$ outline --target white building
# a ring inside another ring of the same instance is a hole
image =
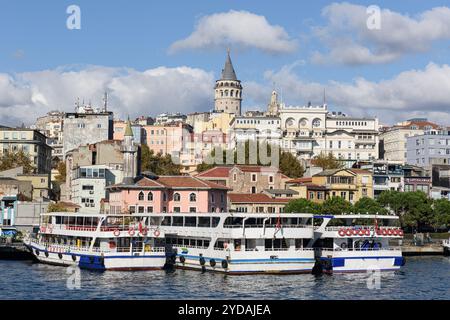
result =
[[[281,128],[283,131],[283,137],[282,148],[295,154],[301,159],[308,160],[323,153],[332,153],[336,158],[340,159],[350,165],[357,161],[378,159],[379,129],[378,118],[360,118],[350,117],[342,113],[329,112],[326,104],[319,106],[291,106],[287,107],[281,103],[279,114],[281,121]]]
[[[123,178],[123,171],[110,168],[105,165],[92,165],[90,166],[82,166],[75,169],[72,175],[73,177],[71,187],[71,200],[72,202],[81,206],[83,212],[100,213],[101,203],[102,199],[107,199],[106,188],[107,186],[121,182]]]
[[[260,142],[264,140],[272,144],[280,145],[282,135],[280,125],[281,127],[281,121],[279,117],[271,116],[236,116],[230,123],[231,132],[230,136],[233,147],[236,143],[250,140]]]

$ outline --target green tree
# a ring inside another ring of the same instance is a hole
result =
[[[403,194],[403,204],[404,212],[401,218],[404,225],[417,228],[418,232],[422,230],[424,226],[431,225],[433,222],[433,213],[432,204],[433,202],[424,192],[418,191],[416,192],[407,192]]]
[[[279,168],[282,173],[287,176],[292,178],[296,178],[303,177],[304,171],[305,171],[302,165],[296,157],[290,153],[286,152],[281,152],[280,159]]]
[[[141,145],[141,165],[142,171],[150,171],[157,175],[180,175],[181,173],[182,166],[174,163],[170,154],[163,155],[159,153],[155,155],[153,151],[149,149],[147,145]]]
[[[50,203],[48,207],[48,212],[66,212],[68,211],[62,204],[58,203]]]
[[[66,182],[66,164],[64,161],[60,161],[57,166],[58,175],[56,177],[55,175],[55,180],[60,184]]]
[[[397,191],[387,190],[389,191],[383,191],[379,196],[377,200],[378,203],[382,206],[399,216],[403,214],[405,207],[404,209],[405,200],[404,193]]]
[[[363,197],[356,202],[353,207],[354,207],[354,211],[355,213],[364,214],[368,213],[369,214],[387,214],[388,210],[383,207],[380,203],[375,200],[368,197]]]
[[[441,228],[443,227],[448,228],[450,225],[450,202],[446,199],[439,199],[434,201],[433,206],[433,210],[434,214],[433,219],[433,223],[431,224],[437,228]]]
[[[8,151],[4,152],[0,158],[0,171],[7,170],[19,167],[23,167],[23,170],[25,174],[33,173],[35,169],[29,156],[29,155],[22,150],[17,151]]]
[[[325,214],[331,214],[333,215],[348,214],[355,211],[351,203],[340,197],[331,197],[324,201],[322,205],[322,213]]]
[[[285,207],[285,212],[290,213],[305,213],[320,214],[321,212],[321,205],[306,199],[297,199],[290,201]]]
[[[324,170],[331,169],[340,169],[344,167],[344,164],[340,161],[334,157],[334,156],[331,152],[327,154],[323,152],[318,155],[318,156],[311,160],[311,162],[314,166],[319,167],[320,167]]]

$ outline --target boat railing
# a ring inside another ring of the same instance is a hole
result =
[[[97,226],[74,225],[74,224],[69,225],[63,224],[47,224],[42,226],[41,230],[45,230],[49,228],[53,230],[59,230],[82,231],[86,231],[93,232],[97,231]],[[128,231],[133,228],[135,231],[139,231],[139,225],[130,224],[132,225],[115,225],[101,226],[99,230],[101,232],[113,232],[117,230],[120,231]],[[156,229],[156,227],[150,227],[150,229]]]
[[[344,248],[346,249],[340,248],[322,248],[318,250],[329,252],[329,251],[336,252],[340,252],[359,251],[357,252],[366,251],[401,251],[401,247],[383,247],[379,248]]]
[[[247,224],[244,226],[242,225],[224,225],[224,227],[222,228],[229,229],[242,229],[245,227],[246,229],[249,228],[278,228],[278,226],[276,225],[251,224]],[[281,224],[280,227],[283,228],[309,228],[313,227],[311,225],[303,224]]]
[[[374,230],[375,228],[375,226],[373,225],[371,226],[335,226],[327,227],[326,226],[325,231],[338,231],[344,228],[352,228],[358,230]],[[397,229],[400,227],[392,226],[380,226],[377,228],[388,229]],[[319,226],[315,226],[314,229],[316,229],[320,228]]]
[[[200,249],[206,249],[209,247],[202,246],[188,245],[184,245],[172,244],[172,246],[178,248],[182,249],[183,248]]]

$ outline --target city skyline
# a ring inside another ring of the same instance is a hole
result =
[[[308,4],[285,1],[284,5],[254,2],[198,2],[191,4],[176,2],[165,4],[138,2],[133,4],[78,1],[74,3],[63,1],[57,5],[47,2],[32,4],[19,1],[6,4],[1,14],[4,48],[0,54],[0,116],[4,125],[32,124],[36,118],[51,110],[73,111],[77,97],[99,107],[105,90],[109,93],[111,110],[119,117],[147,115],[156,115],[163,112],[194,112],[209,111],[214,108],[214,83],[219,77],[226,55],[226,48],[230,48],[237,77],[243,82],[243,110],[265,110],[273,89],[278,90],[284,102],[289,105],[322,104],[324,92],[331,111],[342,111],[355,116],[380,117],[380,123],[391,124],[408,118],[421,117],[444,124],[450,120],[448,112],[450,69],[446,58],[450,36],[450,9],[438,1],[423,3],[414,1],[404,4],[381,1],[375,4],[382,8],[380,30],[369,30],[366,25],[368,1],[360,4],[319,2]],[[67,6],[77,4],[81,11],[81,30],[66,29]],[[245,24],[247,28],[240,28],[239,23]],[[102,12],[105,19],[97,19]]]

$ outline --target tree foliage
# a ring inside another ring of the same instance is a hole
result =
[[[331,169],[340,169],[344,167],[344,164],[340,161],[334,157],[334,156],[331,152],[327,154],[323,152],[322,153],[318,155],[318,156],[311,160],[312,165],[317,166],[315,167],[320,167],[324,170]]]
[[[353,207],[354,207],[354,212],[360,214],[387,214],[388,210],[383,207],[380,203],[375,200],[368,197],[363,197],[356,202]]]
[[[59,184],[66,182],[66,164],[64,161],[60,161],[57,166],[58,175],[56,177],[55,175],[55,179]]]
[[[287,204],[285,208],[285,212],[290,213],[305,213],[320,214],[322,209],[320,205],[306,199],[296,199],[291,201]]]
[[[174,163],[170,154],[163,155],[159,153],[155,155],[153,150],[150,150],[147,145],[143,144],[141,148],[141,165],[142,171],[150,171],[157,175],[180,175],[181,173],[182,166]]]
[[[339,215],[340,214],[349,214],[355,211],[352,204],[344,199],[340,197],[331,197],[324,201],[322,205],[322,213],[325,214]]]
[[[66,212],[68,211],[66,207],[59,203],[50,203],[48,207],[48,212]]]
[[[0,171],[12,169],[19,167],[23,167],[23,173],[28,174],[33,173],[35,169],[30,158],[28,154],[21,150],[17,151],[7,151],[2,154],[0,158]]]

